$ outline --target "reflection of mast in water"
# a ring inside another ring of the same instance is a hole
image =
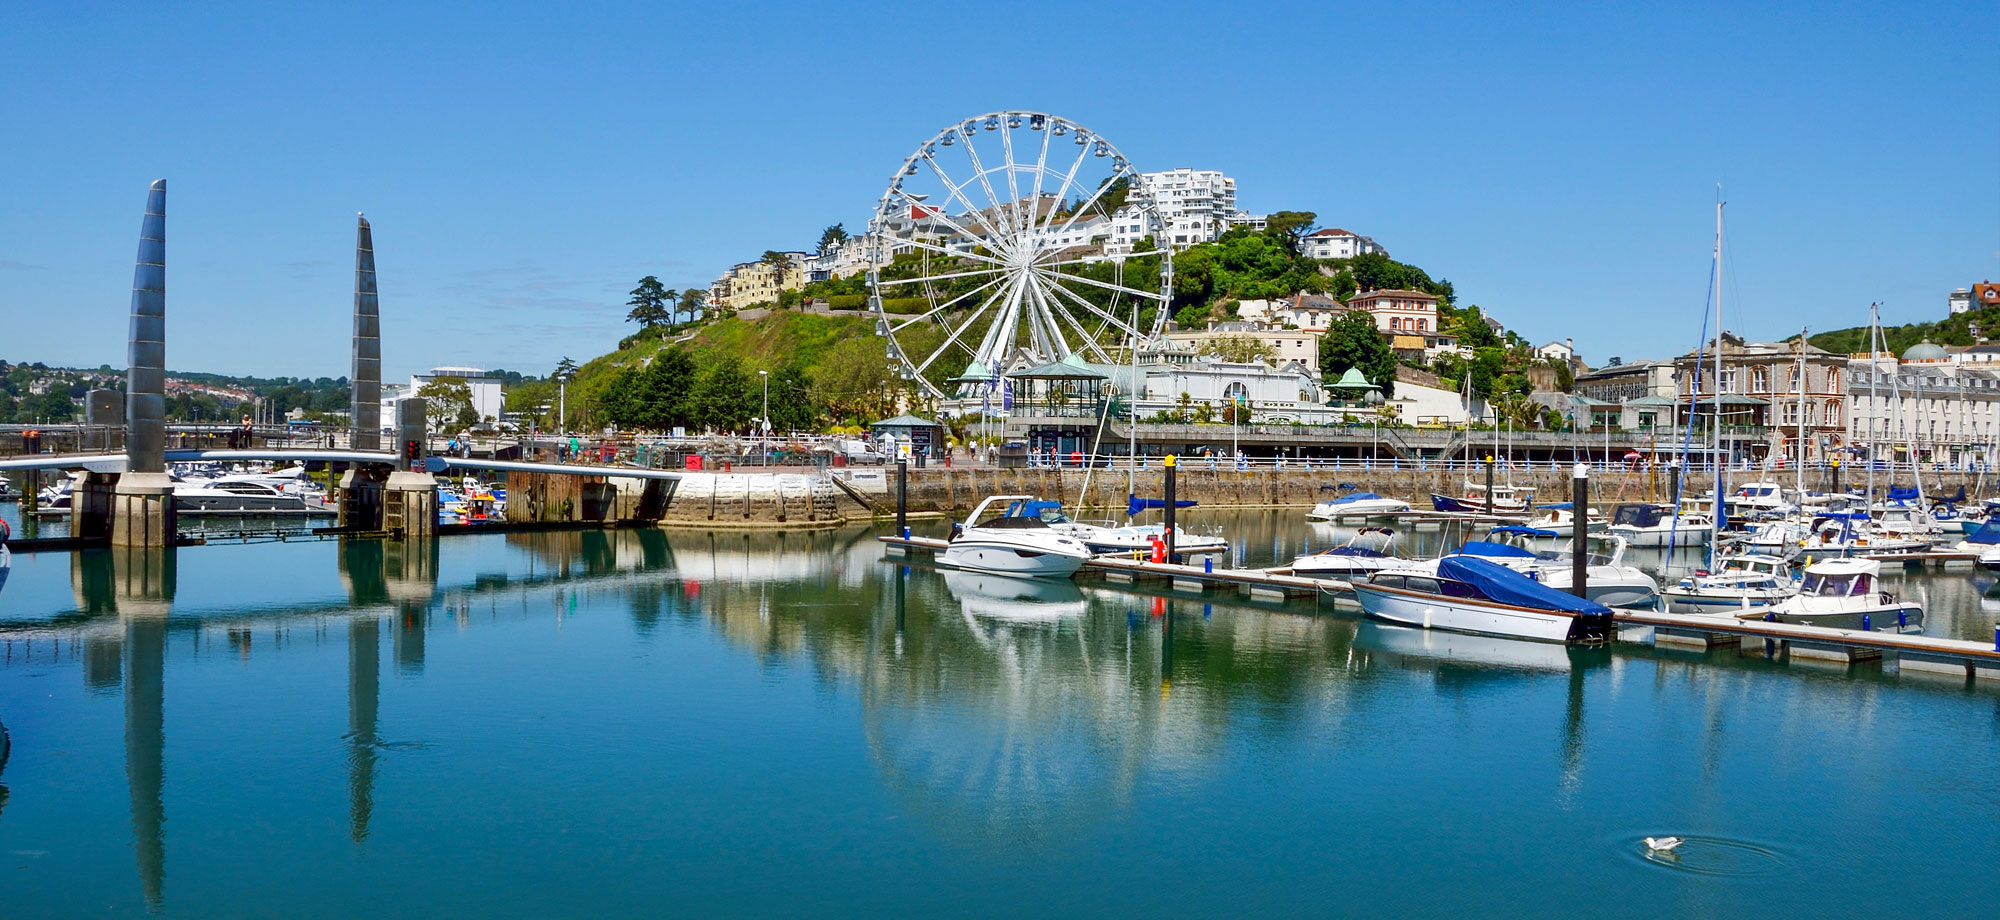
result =
[[[370,819],[372,815],[374,771],[378,749],[377,724],[379,705],[379,622],[374,616],[361,616],[349,621],[349,730],[347,734],[351,837],[357,844],[368,836]]]

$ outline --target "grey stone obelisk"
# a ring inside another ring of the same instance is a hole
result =
[[[131,303],[126,415],[128,467],[114,490],[111,542],[115,545],[153,547],[171,545],[176,534],[171,482],[164,465],[165,231],[166,186],[164,178],[151,184],[139,247]]]
[[[351,446],[358,450],[381,450],[381,370],[379,304],[371,226],[364,215],[357,215],[357,231],[351,377]],[[383,488],[387,477],[387,470],[357,466],[348,469],[339,480],[338,526],[373,531],[382,525]]]
[[[358,450],[380,450],[381,367],[379,306],[371,226],[364,216],[358,216],[355,268],[351,418],[354,431],[352,446]]]

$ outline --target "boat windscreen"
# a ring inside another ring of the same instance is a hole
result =
[[[1510,558],[1534,558],[1535,554],[1529,550],[1516,546],[1485,541],[1468,541],[1458,550],[1462,554],[1487,557]]]

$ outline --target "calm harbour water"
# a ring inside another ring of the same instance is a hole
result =
[[[871,529],[809,534],[634,531],[452,537],[421,553],[373,542],[216,545],[160,554],[26,554],[0,594],[0,715],[14,739],[0,782],[0,916],[860,916],[919,912],[955,916],[1531,915],[1536,916],[1988,916],[2000,838],[2000,689],[1883,672],[1627,647],[1586,651],[1390,628],[1312,606],[1184,597],[1167,601],[1087,583],[1034,584],[885,563]],[[1340,537],[1286,512],[1196,513],[1238,540],[1243,564],[1268,565]],[[1990,576],[1911,575],[1900,588],[1929,597],[1933,633],[1991,638]],[[1689,836],[1678,861],[1647,858],[1641,836]]]

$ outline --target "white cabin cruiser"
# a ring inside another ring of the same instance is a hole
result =
[[[1734,609],[1761,608],[1790,597],[1798,592],[1798,582],[1793,576],[1789,561],[1778,556],[1762,554],[1744,554],[1718,559],[1718,571],[1696,573],[1663,590],[1662,595],[1669,611],[1695,613],[1726,613]]]
[[[1607,533],[1621,537],[1632,546],[1647,547],[1690,546],[1705,543],[1715,531],[1715,522],[1710,514],[1681,512],[1672,506],[1643,503],[1626,503],[1616,507],[1612,521],[1606,528]]]
[[[1556,642],[1600,643],[1608,641],[1614,629],[1612,611],[1602,604],[1570,595],[1516,571],[1477,556],[1446,556],[1429,568],[1389,569],[1351,585],[1362,608],[1371,617],[1412,626]]]
[[[1069,577],[1089,558],[1090,552],[1082,541],[1056,531],[1038,515],[1025,512],[1027,504],[1037,500],[1029,495],[993,496],[983,500],[963,522],[954,525],[948,546],[937,556],[939,564],[977,571],[1030,576]]]
[[[1882,531],[1863,515],[1855,514],[1832,514],[1815,519],[1807,533],[1792,551],[1796,555],[1804,555],[1821,558],[1860,555],[1898,554],[1923,552],[1929,549],[1930,541]]]
[[[1525,523],[1527,527],[1540,530],[1549,530],[1567,533],[1574,527],[1574,514],[1573,503],[1566,503],[1540,505],[1536,508],[1543,513]],[[1592,508],[1587,510],[1586,525],[1586,533],[1596,534],[1605,531],[1610,522]]]
[[[1413,509],[1407,501],[1384,497],[1376,493],[1353,491],[1318,503],[1305,515],[1308,521],[1327,521],[1345,517],[1391,516],[1408,513]]]
[[[1491,541],[1468,541],[1460,547],[1459,554],[1476,556],[1523,573],[1558,590],[1568,590],[1573,578],[1573,555],[1568,548],[1571,535],[1519,526],[1504,526],[1491,529]],[[1637,567],[1623,563],[1622,558],[1627,547],[1624,541],[1613,534],[1614,549],[1610,555],[1587,554],[1587,591],[1590,600],[1613,607],[1650,608],[1657,606],[1659,586],[1653,577]]]
[[[1987,571],[2000,571],[2000,519],[1988,519],[1978,528],[1957,544],[1954,549],[1959,552],[1976,554],[1976,566]]]
[[[1783,486],[1774,482],[1746,482],[1724,499],[1732,516],[1749,517],[1767,517],[1788,512],[1795,507],[1787,497]]]
[[[1800,593],[1760,611],[1741,615],[1745,618],[1844,629],[1865,629],[1894,632],[1922,632],[1923,611],[1918,604],[1898,601],[1889,592],[1879,589],[1881,562],[1871,559],[1832,559],[1807,567]]]
[[[1323,550],[1298,556],[1291,563],[1292,574],[1300,577],[1350,579],[1362,578],[1374,572],[1394,568],[1405,568],[1419,564],[1416,560],[1401,557],[1395,554],[1396,533],[1388,528],[1372,528],[1364,527],[1345,543]]]
[[[287,494],[268,482],[245,480],[215,480],[175,483],[173,494],[177,513],[244,514],[304,513],[324,507],[309,508],[306,499],[299,495]]]

